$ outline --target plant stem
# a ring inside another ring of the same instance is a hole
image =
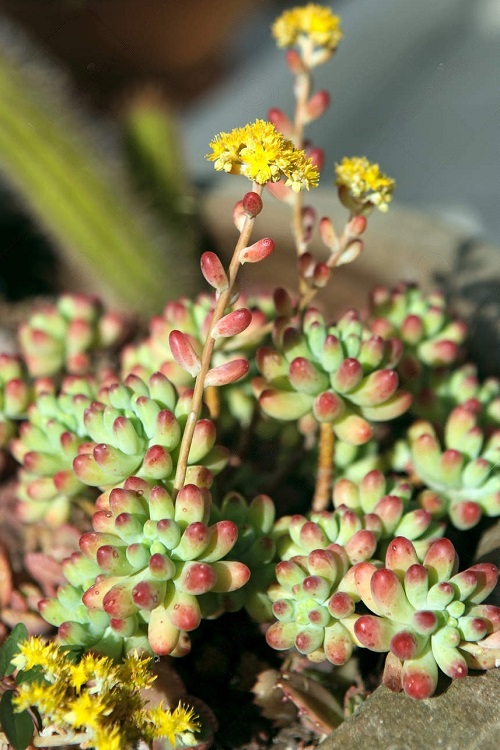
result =
[[[325,264],[331,269],[334,269],[340,259],[354,237],[346,230],[353,218],[351,213],[345,225],[336,249],[332,251]],[[298,309],[304,311],[321,289],[317,287],[308,287],[302,294],[299,302]]]
[[[295,88],[296,96],[296,108],[295,112],[293,141],[296,148],[302,149],[304,141],[304,110],[310,95],[312,84],[312,77],[309,71],[297,75]],[[302,190],[294,195],[293,216],[293,232],[298,256],[302,255],[305,249],[302,242],[303,232],[302,219],[303,205]],[[299,280],[300,290],[302,294],[306,288],[304,279],[300,276]]]
[[[235,282],[240,266],[240,253],[248,244],[256,217],[247,216],[245,220],[232,256],[228,270],[228,288],[220,294],[215,307],[201,357],[201,369],[196,377],[190,411],[187,418],[182,438],[174,484],[174,495],[180,490],[184,483],[188,464],[189,453],[191,446],[197,421],[199,417],[201,409],[205,384],[205,379],[210,367],[215,340],[211,335],[212,330],[223,316],[232,294]],[[252,187],[252,191],[262,196],[262,186],[254,182]]]
[[[330,500],[332,482],[334,473],[333,464],[335,445],[335,436],[332,424],[327,422],[320,423],[319,452],[315,491],[312,506],[312,511],[323,511],[328,507]]]

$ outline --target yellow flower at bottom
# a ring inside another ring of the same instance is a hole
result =
[[[180,703],[174,711],[163,709],[162,704],[157,707],[145,712],[148,721],[153,724],[152,735],[157,738],[166,736],[168,740],[174,747],[176,743],[176,735],[181,735],[186,732],[193,733],[198,732],[200,728],[199,724],[195,718],[194,710],[187,708]]]
[[[207,159],[214,162],[214,168],[218,171],[225,171],[232,174],[241,174],[261,185],[271,182],[278,182],[283,176],[287,183],[295,192],[317,186],[319,179],[319,172],[302,150],[298,149],[277,130],[272,123],[260,120],[241,128],[237,128],[228,133],[222,131],[210,144],[213,153],[206,155]]]
[[[371,163],[366,157],[345,157],[340,164],[335,164],[336,180],[336,185],[345,188],[358,206],[371,204],[383,212],[387,211],[395,186],[395,181],[380,171],[378,164]]]
[[[330,8],[316,4],[310,3],[305,6],[293,8],[282,13],[275,21],[272,27],[272,32],[279,47],[288,47],[301,42],[301,39],[310,40],[313,45],[333,51],[337,47],[343,36],[340,26],[340,18],[331,12]]]

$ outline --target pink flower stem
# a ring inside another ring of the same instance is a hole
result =
[[[220,294],[213,312],[209,329],[201,357],[201,368],[196,378],[190,410],[186,422],[182,438],[174,483],[174,497],[184,484],[188,463],[188,459],[196,425],[202,406],[206,376],[210,368],[211,361],[215,340],[210,334],[224,314],[232,294],[235,282],[240,266],[240,253],[248,245],[255,221],[255,217],[246,216],[245,220],[232,256],[228,270],[228,277],[229,283],[227,289]],[[262,192],[262,186],[254,182],[251,190],[261,196]]]

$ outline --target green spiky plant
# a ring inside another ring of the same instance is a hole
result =
[[[1,91],[0,158],[2,175],[61,253],[72,272],[78,273],[123,308],[151,314],[167,299],[181,292],[192,293],[194,287],[196,221],[191,221],[189,230],[185,232],[186,218],[193,209],[178,153],[173,116],[159,97],[149,99],[146,106],[141,98],[130,99],[123,108],[123,116],[116,126],[115,158],[109,158],[109,145],[100,144],[97,132],[92,138],[61,80],[61,74],[53,69],[41,51],[32,48],[19,32],[6,30],[0,40],[0,81]],[[170,269],[182,247],[183,261],[174,281]],[[153,211],[143,210],[144,194]],[[120,137],[124,145],[120,154]],[[168,199],[165,188],[169,184]]]
[[[34,315],[19,328],[20,357],[0,357],[1,443],[21,465],[18,474],[18,518],[29,528],[56,535],[63,524],[80,523],[79,548],[59,564],[62,584],[38,597],[37,606],[45,621],[58,629],[53,643],[11,636],[0,662],[5,681],[0,720],[15,747],[25,747],[34,732],[34,744],[77,742],[101,750],[127,748],[162,735],[181,746],[209,743],[213,733],[191,707],[146,708],[123,683],[135,669],[149,686],[145,657],[186,657],[205,621],[242,611],[264,631],[269,648],[285,657],[270,679],[320,734],[339,724],[339,704],[318,682],[317,662],[339,669],[364,649],[387,654],[383,683],[418,700],[434,695],[440,672],[453,680],[496,665],[500,657],[500,608],[486,601],[498,582],[496,566],[479,562],[462,570],[448,532],[468,531],[482,519],[500,516],[500,470],[499,383],[493,379],[481,384],[473,364],[456,367],[465,354],[466,325],[449,314],[442,297],[407,285],[374,291],[372,308],[365,316],[350,310],[329,323],[312,302],[335,278],[335,268],[359,257],[370,212],[388,207],[395,183],[364,157],[345,159],[336,168],[339,199],[350,213],[339,237],[328,217],[318,222],[327,260],[317,260],[310,250],[315,211],[302,203],[303,190],[317,185],[322,159],[319,149],[304,146],[304,126],[327,111],[328,95],[312,91],[312,69],[332,56],[341,37],[338,18],[326,8],[310,5],[283,13],[272,28],[295,78],[297,106],[293,122],[275,108],[268,118],[217,136],[210,145],[215,169],[247,177],[253,185],[232,210],[238,237],[228,268],[213,251],[201,255],[201,271],[212,292],[167,304],[163,315],[153,318],[147,338],[126,346],[112,359],[123,331],[119,321],[93,299],[66,295]],[[291,205],[299,291],[237,298],[237,276],[243,263],[264,263],[274,244],[270,238],[250,239],[256,218],[267,206],[263,188]],[[288,493],[300,487],[299,505],[289,512]],[[272,719],[277,711],[259,694],[259,703]],[[67,678],[64,686],[56,674],[58,665]],[[264,490],[273,479],[273,499]]]

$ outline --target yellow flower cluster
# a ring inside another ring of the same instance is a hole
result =
[[[235,129],[228,133],[222,132],[209,144],[213,153],[207,154],[206,159],[214,162],[214,166],[217,171],[225,171],[231,174],[241,174],[261,185],[271,182],[276,182],[284,177],[287,185],[295,192],[317,186],[319,179],[319,172],[310,159],[306,157],[304,151],[296,148],[291,141],[287,140],[271,123],[257,119],[254,123]]]
[[[366,157],[355,157],[349,158],[345,157],[340,164],[335,164],[336,180],[337,186],[346,188],[350,195],[358,205],[370,205],[375,206],[383,212],[387,211],[395,186],[395,181],[380,171],[378,164],[371,163]]]
[[[308,5],[291,9],[284,12],[277,18],[272,27],[272,32],[279,47],[289,47],[297,43],[309,42],[316,46],[332,51],[336,49],[343,36],[340,26],[340,20],[338,16],[334,15],[328,7],[310,3]]]
[[[34,637],[20,644],[19,652],[11,661],[21,670],[41,668],[44,676],[34,681],[21,683],[13,700],[17,712],[36,706],[44,726],[67,738],[69,743],[77,736],[81,747],[99,750],[126,750],[136,746],[140,739],[150,742],[158,737],[166,737],[174,747],[177,737],[189,735],[186,739],[192,741],[192,734],[200,729],[192,710],[180,705],[173,712],[160,706],[147,710],[140,691],[151,687],[155,677],[150,670],[151,659],[129,654],[121,664],[115,664],[110,658],[87,654],[78,662],[68,653],[53,643],[44,643],[40,638]]]

